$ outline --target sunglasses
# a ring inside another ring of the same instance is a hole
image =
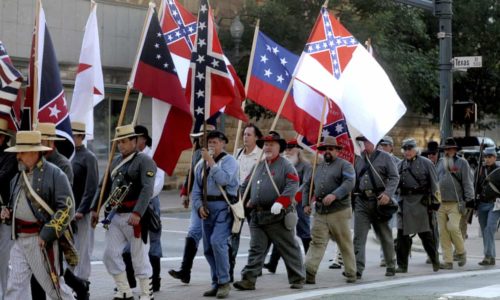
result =
[[[408,146],[407,147],[403,147],[401,148],[405,151],[408,151],[414,149],[414,147]]]

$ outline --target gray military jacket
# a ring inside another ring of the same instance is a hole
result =
[[[8,147],[5,145],[0,146],[0,201],[1,205],[5,205],[8,203],[10,196],[10,188],[8,184],[18,171],[18,164],[15,153],[8,153],[3,151]]]
[[[445,161],[446,157],[442,157],[437,164],[437,171],[442,201],[445,202],[470,201],[474,200],[474,190],[472,178],[472,173],[469,165],[467,161],[460,157],[456,156],[452,158],[453,160],[453,165],[448,168],[445,165]]]
[[[57,149],[53,149],[55,150],[47,157],[46,156],[47,161],[51,162],[52,163],[61,169],[66,175],[69,181],[70,185],[72,185],[74,180],[73,172],[72,168],[71,163],[65,156],[59,153]]]
[[[261,207],[267,210],[276,202],[280,202],[286,208],[292,203],[299,186],[299,179],[296,171],[292,164],[286,159],[280,156],[279,156],[269,164],[269,168],[273,177],[273,179],[280,193],[278,196],[268,174],[264,161],[258,163],[254,178],[251,183],[249,181],[249,177],[241,186],[240,192],[243,194],[247,185],[251,184],[250,191],[250,205],[254,207]]]
[[[29,193],[26,187],[26,191],[27,198],[31,199],[29,203],[32,209],[34,215],[43,225],[40,234],[40,238],[47,242],[51,242],[60,237],[67,227],[69,223],[73,218],[75,210],[74,200],[72,190],[66,175],[55,165],[47,161],[42,157],[33,170],[32,185],[33,189],[48,205],[54,211],[54,215],[49,215],[32,197],[28,197]],[[11,182],[11,190],[13,191],[10,200],[10,207],[14,208],[18,199],[18,195],[23,184],[22,174],[18,172]],[[15,218],[12,222],[13,229],[16,227]]]
[[[83,214],[87,214],[90,210],[95,193],[98,187],[98,180],[99,176],[98,171],[98,164],[97,159],[93,153],[84,146],[76,147],[75,154],[71,162],[75,180],[72,186],[76,204],[76,211]]]
[[[142,217],[147,209],[149,202],[152,197],[153,193],[155,176],[157,167],[154,161],[148,156],[148,155],[138,152],[129,155],[135,155],[135,157],[120,167],[117,171],[117,175],[112,180],[111,173],[124,159],[121,155],[117,156],[113,161],[111,165],[108,180],[107,187],[103,197],[103,202],[108,198],[111,191],[124,184],[132,183],[131,189],[125,197],[122,204],[118,210],[118,212],[133,212],[138,214]],[[97,210],[97,206],[102,185],[102,179],[95,196],[92,210]],[[128,207],[127,203],[133,204],[133,207]]]
[[[299,189],[296,194],[295,196],[295,200],[298,204],[302,202],[304,189],[305,185],[305,181],[311,177],[312,171],[312,167],[310,163],[306,161],[300,161],[294,166],[297,172],[299,179]]]
[[[351,207],[351,199],[350,194],[355,186],[355,172],[353,166],[344,159],[338,157],[330,163],[325,162],[318,164],[314,179],[314,195],[316,199],[316,212],[320,214],[338,211],[346,208]],[[310,205],[308,200],[312,175],[305,182],[303,197],[302,201],[303,201],[304,206]],[[322,205],[321,200],[329,194],[336,195],[336,199],[327,207]]]
[[[436,171],[434,166],[430,160],[421,156],[417,156],[410,161],[406,160],[402,160],[398,167],[400,178],[400,210],[398,213],[398,229],[402,229],[404,235],[408,235],[422,232],[431,231],[428,214],[428,207],[422,204],[422,198],[427,196],[439,197],[439,190]]]
[[[372,185],[370,178],[368,169],[360,178],[361,171],[369,166],[368,162],[366,160],[366,152],[363,152],[361,158],[357,159],[355,163],[356,179],[359,182],[359,191],[372,190],[384,190],[384,193],[391,198],[393,198],[399,182],[399,177],[396,166],[393,161],[390,154],[376,149],[369,157],[373,167],[379,175],[378,177],[372,169],[375,186]]]

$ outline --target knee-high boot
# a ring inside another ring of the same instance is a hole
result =
[[[126,269],[126,273],[130,288],[135,288],[137,284],[136,282],[135,275],[132,262],[131,253],[127,252],[124,252],[122,255],[125,265]]]
[[[183,259],[181,265],[181,269],[178,271],[172,269],[167,272],[174,278],[182,281],[180,282],[186,283],[190,283],[190,276],[194,258],[197,252],[196,241],[190,237],[186,237]]]
[[[160,257],[150,255],[149,257],[152,268],[152,286],[153,292],[157,292],[160,290],[161,280],[160,274],[161,272],[161,262]]]

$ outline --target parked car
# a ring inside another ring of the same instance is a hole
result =
[[[484,143],[483,148],[495,147],[497,151],[498,155],[497,156],[497,160],[500,160],[500,150],[497,146],[494,140],[488,137],[468,136],[461,136],[459,137],[453,137],[455,141],[459,147],[459,155],[463,156],[469,163],[472,168],[476,169],[479,163],[480,149],[482,143]]]

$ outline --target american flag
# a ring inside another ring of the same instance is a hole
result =
[[[0,118],[6,119],[9,123],[10,129],[17,130],[20,124],[18,123],[19,119],[19,111],[15,112],[16,100],[20,101],[19,95],[21,91],[20,90],[23,78],[21,73],[14,67],[8,55],[5,47],[0,40]]]
[[[211,9],[207,0],[201,0],[197,24],[197,36],[191,58],[191,64],[189,72],[186,90],[186,94],[191,103],[191,110],[196,119],[207,120],[232,101],[236,97],[231,75],[228,69],[216,31]]]

